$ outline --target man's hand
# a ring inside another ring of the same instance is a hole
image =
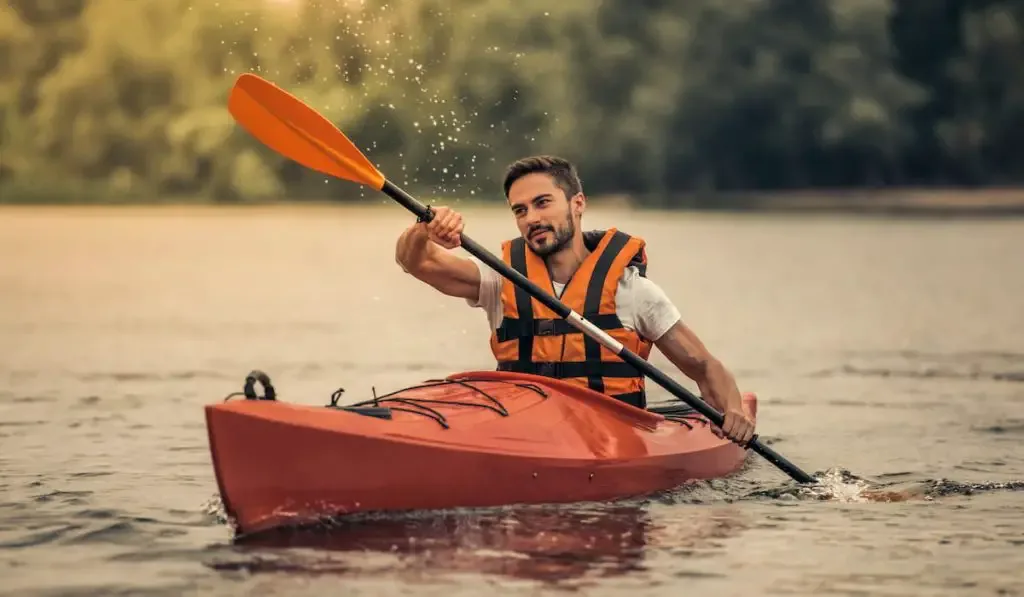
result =
[[[434,213],[433,219],[425,225],[430,239],[446,249],[453,249],[461,245],[461,234],[464,226],[461,214],[444,206],[430,208]]]
[[[744,446],[750,441],[754,434],[755,428],[753,417],[735,383],[726,382],[718,385],[724,386],[724,391],[719,391],[710,383],[699,384],[703,397],[713,407],[724,414],[722,431],[726,437]]]
[[[396,262],[408,273],[446,295],[473,301],[479,300],[480,270],[472,260],[454,254],[445,250],[461,246],[462,216],[446,207],[434,208],[435,215],[429,223],[415,222],[400,235],[396,243]]]

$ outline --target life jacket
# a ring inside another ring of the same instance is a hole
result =
[[[497,370],[537,374],[561,379],[605,394],[640,408],[646,408],[645,382],[641,372],[593,339],[587,336],[506,278],[501,291],[503,319],[491,335],[490,345],[497,362]],[[591,231],[584,233],[584,243],[591,252],[565,286],[560,301],[644,359],[648,358],[653,343],[633,330],[625,328],[616,313],[616,294],[619,281],[628,265],[636,266],[641,276],[646,276],[647,259],[644,240],[612,228],[606,231]],[[544,290],[554,293],[554,287],[544,260],[530,249],[523,238],[519,237],[502,243],[502,255],[504,262]]]

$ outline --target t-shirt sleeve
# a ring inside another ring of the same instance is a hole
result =
[[[467,304],[472,307],[482,308],[487,314],[491,326],[495,327],[500,320],[502,312],[500,300],[503,278],[489,266],[474,257],[469,258],[476,264],[480,273],[480,283],[478,300],[466,299]]]
[[[682,318],[678,309],[658,284],[648,279],[637,276],[634,282],[634,302],[636,331],[642,336],[652,341],[658,340],[677,322]]]

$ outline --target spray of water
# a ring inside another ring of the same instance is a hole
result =
[[[220,42],[226,53],[224,73],[231,76],[252,71],[280,84],[341,127],[392,180],[430,201],[444,196],[456,201],[500,194],[497,160],[506,158],[510,147],[530,148],[540,142],[544,118],[526,125],[509,123],[522,92],[516,81],[490,81],[487,76],[488,64],[501,64],[503,73],[510,64],[517,72],[525,53],[493,45],[475,35],[489,17],[472,10],[453,19],[451,12],[459,9],[442,2],[415,0],[404,3],[370,2],[363,0],[266,0],[232,9],[234,32],[223,26]],[[388,202],[370,190],[324,178],[324,196],[358,193],[364,198]],[[531,77],[524,66],[517,78],[526,81]],[[280,174],[286,186],[294,174]],[[218,0],[217,6],[230,4],[229,0]]]
[[[1024,491],[1024,481],[989,483],[966,483],[945,479],[884,483],[867,480],[843,469],[834,468],[814,475],[820,483],[813,485],[788,484],[783,486],[759,489],[745,494],[744,499],[803,500],[830,501],[844,503],[871,502],[902,502],[916,500],[930,500],[959,495],[972,495],[980,492],[1001,491]]]

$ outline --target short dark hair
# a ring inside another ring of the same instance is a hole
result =
[[[582,184],[575,165],[564,158],[548,155],[539,155],[522,158],[514,162],[507,168],[503,184],[505,194],[507,199],[510,188],[515,181],[529,174],[541,172],[547,174],[553,178],[556,184],[565,194],[567,199],[582,191]]]

